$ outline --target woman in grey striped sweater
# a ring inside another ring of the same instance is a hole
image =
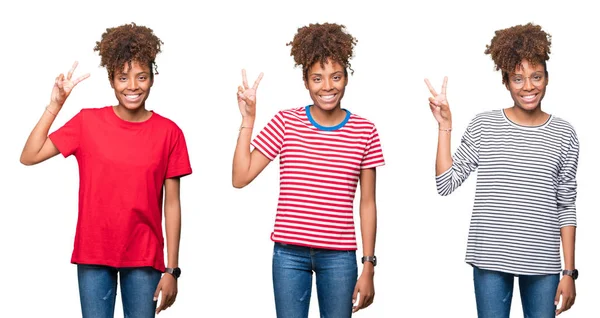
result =
[[[466,262],[473,266],[478,317],[509,317],[514,278],[518,277],[524,316],[539,318],[552,317],[569,309],[575,301],[575,280],[578,274],[574,262],[576,216],[575,209],[576,179],[579,145],[575,131],[569,123],[562,119],[542,111],[541,104],[548,82],[546,62],[549,58],[551,38],[541,27],[530,23],[497,31],[484,53],[490,54],[498,70],[502,72],[502,81],[515,103],[512,107],[478,114],[470,123],[453,157],[450,150],[452,123],[451,113],[446,96],[447,77],[439,95],[429,82],[425,80],[433,97],[429,97],[430,108],[439,125],[436,165],[436,182],[440,195],[447,195],[454,191],[474,170],[478,169],[476,192],[467,245]],[[563,245],[564,269],[560,279],[561,267],[560,248],[561,240]]]

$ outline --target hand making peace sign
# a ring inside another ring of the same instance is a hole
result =
[[[441,92],[442,93],[438,94],[431,84],[428,79],[424,79],[426,84],[433,97],[429,97],[429,105],[433,115],[439,124],[443,128],[452,128],[452,123],[451,112],[449,106],[446,96],[446,91],[448,78],[444,76],[444,80],[442,86]]]
[[[243,117],[254,117],[256,113],[256,108],[255,110],[256,102],[256,91],[261,80],[264,74],[261,72],[251,88],[248,85],[245,68],[242,71],[243,86],[238,86],[237,98],[240,112]]]
[[[51,103],[56,104],[56,106],[61,107],[65,102],[74,87],[80,82],[88,78],[91,75],[88,73],[81,76],[74,80],[72,80],[73,73],[79,63],[76,60],[65,78],[64,74],[60,74],[55,80],[55,83],[51,95]]]

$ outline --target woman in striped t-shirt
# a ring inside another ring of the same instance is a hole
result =
[[[579,147],[577,136],[572,126],[564,120],[542,111],[541,104],[548,82],[546,62],[549,58],[551,37],[537,25],[526,24],[497,31],[485,53],[490,54],[498,70],[502,70],[502,81],[514,101],[513,107],[479,114],[471,121],[454,156],[450,155],[451,114],[446,97],[446,77],[439,95],[426,79],[426,83],[434,97],[429,98],[431,111],[439,124],[439,131],[436,168],[438,193],[448,195],[458,187],[474,170],[478,169],[476,192],[467,246],[466,262],[473,266],[476,300],[479,317],[509,317],[514,278],[518,275],[522,306],[525,317],[552,317],[569,309],[575,301],[575,280],[578,274],[574,262],[576,216],[575,215],[576,177]],[[562,240],[565,269],[561,280],[559,276],[561,270],[560,246]],[[561,307],[556,308],[562,297]]]
[[[351,313],[371,305],[374,295],[373,277],[376,261],[374,253],[376,232],[375,168],[384,164],[378,133],[373,123],[340,107],[348,79],[347,69],[352,70],[349,62],[357,39],[346,33],[343,25],[324,23],[301,27],[289,45],[297,66],[302,66],[304,83],[313,101],[312,105],[278,112],[261,132],[250,142],[255,118],[256,91],[263,73],[250,88],[243,70],[243,86],[238,87],[238,101],[242,122],[233,161],[233,186],[239,188],[246,186],[273,160],[279,155],[280,167],[280,191],[275,224],[271,237],[275,243],[273,257],[273,280],[277,317],[307,317],[312,286],[312,272],[316,273],[316,283],[321,317],[350,317]],[[363,270],[357,281],[356,239],[353,218],[353,200],[360,181],[360,207],[363,259]]]

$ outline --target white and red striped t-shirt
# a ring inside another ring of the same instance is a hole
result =
[[[310,114],[309,106],[279,112],[253,140],[252,145],[272,161],[280,154],[280,193],[275,224],[271,239],[276,242],[320,248],[339,250],[356,250],[357,246],[353,216],[353,201],[358,183],[361,169],[367,169],[385,165],[378,133],[373,123],[346,110],[346,117],[340,124],[330,127],[324,127],[315,122]]]

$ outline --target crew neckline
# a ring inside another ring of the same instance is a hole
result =
[[[317,123],[312,116],[310,112],[310,107],[314,105],[307,105],[305,108],[305,112],[308,119],[314,127],[315,127],[320,130],[327,131],[334,131],[340,129],[345,126],[345,124],[349,121],[351,114],[349,110],[342,108],[346,113],[346,115],[344,119],[338,124],[333,126],[324,126]]]
[[[507,123],[514,127],[516,127],[522,129],[531,129],[535,130],[536,129],[540,129],[545,127],[551,122],[554,117],[551,113],[549,116],[547,120],[543,123],[539,125],[531,126],[521,125],[515,122],[508,118],[506,114],[505,109],[501,109],[500,111],[503,117]]]
[[[106,107],[110,113],[109,117],[113,118],[113,121],[120,125],[131,127],[139,127],[152,121],[153,121],[156,116],[156,112],[155,114],[154,111],[150,110],[149,111],[152,115],[147,119],[143,121],[137,122],[129,121],[125,120],[118,116],[115,110],[114,106],[108,106]]]

